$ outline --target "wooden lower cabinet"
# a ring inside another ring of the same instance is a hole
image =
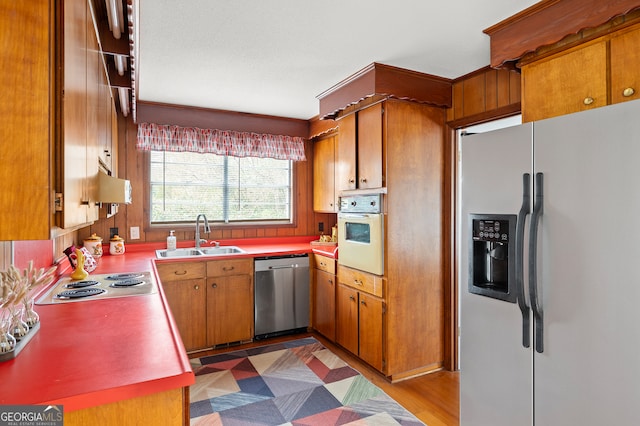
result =
[[[208,322],[206,327],[207,333],[207,346],[214,346],[225,343],[251,340],[253,336],[253,322],[254,308],[252,278],[248,275],[232,275],[212,278],[207,278],[206,305]]]
[[[384,303],[382,299],[363,292],[359,292],[358,312],[359,316],[359,357],[378,370],[383,371],[383,317]]]
[[[358,337],[359,333],[358,310],[358,291],[345,285],[339,284],[337,288],[336,307],[336,321],[337,325],[336,332],[336,342],[354,354],[359,355],[359,350]]]
[[[251,340],[253,336],[253,259],[233,259],[227,260],[167,263],[158,264],[157,268],[166,297],[187,351],[203,349],[226,343]]]
[[[313,254],[313,275],[314,291],[313,304],[312,308],[313,316],[312,324],[314,329],[335,343],[336,337],[336,290],[335,259],[317,254]]]
[[[176,323],[185,348],[188,351],[207,347],[207,337],[205,331],[207,327],[206,321],[207,315],[206,282],[204,278],[189,280],[163,282],[163,288]]]
[[[64,426],[103,425],[141,425],[176,426],[189,424],[189,388],[179,388],[149,395],[137,397],[94,407],[64,413]]]
[[[384,367],[383,346],[383,325],[384,303],[383,299],[341,283],[337,287],[337,295],[336,342],[378,370],[382,372]]]

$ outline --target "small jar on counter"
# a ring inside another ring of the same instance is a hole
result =
[[[124,239],[117,235],[114,235],[110,240],[110,254],[113,255],[121,255],[125,253],[125,250]]]
[[[101,257],[103,253],[102,243],[103,239],[94,233],[89,237],[83,240],[83,244],[84,248],[86,248],[92,256],[93,258],[97,259]]]

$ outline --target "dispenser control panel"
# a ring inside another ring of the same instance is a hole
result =
[[[509,242],[510,232],[508,220],[473,219],[472,235],[473,241],[487,241],[502,242],[506,243]]]
[[[515,272],[515,248],[517,215],[504,214],[469,214],[469,235],[472,239],[469,243],[469,292],[514,303],[516,299]]]

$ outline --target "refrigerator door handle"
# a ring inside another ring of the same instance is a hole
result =
[[[527,304],[524,285],[524,247],[525,221],[531,210],[530,201],[530,174],[526,172],[523,176],[523,198],[521,207],[518,215],[516,229],[516,251],[515,268],[516,292],[517,302],[522,314],[522,345],[526,348],[530,348],[530,309]]]
[[[531,220],[529,246],[529,289],[531,306],[533,311],[535,323],[534,340],[536,353],[543,353],[543,311],[541,302],[538,298],[537,273],[537,240],[539,220],[543,213],[543,173],[536,173],[535,180],[535,202]]]

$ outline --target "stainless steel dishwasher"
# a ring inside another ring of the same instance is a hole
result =
[[[255,258],[255,338],[258,339],[296,332],[305,331],[309,325],[310,287],[309,264],[309,258],[307,254]]]

